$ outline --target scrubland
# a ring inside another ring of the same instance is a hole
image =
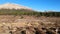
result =
[[[4,9],[0,10],[0,34],[60,34],[60,12],[39,12],[31,10],[27,10],[21,9],[23,10],[19,10],[11,9],[13,10],[7,9]]]
[[[16,15],[18,16],[12,15],[0,15],[0,34],[56,34],[56,28],[57,29],[58,27],[58,32],[57,33],[59,33],[60,34],[60,17],[46,17],[42,16],[40,17],[32,16],[22,15],[24,16]],[[22,17],[23,17],[23,18],[22,19]]]

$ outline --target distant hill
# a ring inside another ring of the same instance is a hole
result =
[[[33,10],[30,8],[16,4],[8,3],[4,4],[1,4],[0,7],[0,15],[30,15],[40,17],[40,16],[53,17],[60,17],[60,12],[49,11],[45,12],[40,12]]]
[[[4,3],[6,4],[1,4],[0,7],[0,9],[27,9],[32,10],[32,9],[21,5],[17,4],[9,3]]]

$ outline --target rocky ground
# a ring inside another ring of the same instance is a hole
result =
[[[30,16],[20,16],[8,15],[0,15],[0,34],[60,34],[60,23],[59,23],[60,21],[60,17],[43,17],[45,16],[40,17]]]

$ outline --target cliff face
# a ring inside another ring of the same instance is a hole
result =
[[[51,20],[55,20],[58,19],[56,20],[60,19],[60,18],[54,18],[56,17],[52,18],[53,17],[48,18],[44,17],[43,18],[41,17],[26,16],[19,16],[7,15],[0,15],[0,34],[56,34],[56,29],[57,29],[55,24],[54,26],[55,22],[55,21],[52,22]],[[60,28],[59,30],[60,25],[59,28],[57,25],[58,29],[58,33],[57,31],[58,34],[60,32]],[[22,17],[23,17],[23,18],[22,19]]]

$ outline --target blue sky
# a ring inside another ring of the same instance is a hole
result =
[[[42,11],[47,10],[51,10],[60,11],[60,0],[0,0],[0,4],[3,4],[9,2],[10,3],[21,4],[21,5],[29,7],[35,10],[39,10]]]

